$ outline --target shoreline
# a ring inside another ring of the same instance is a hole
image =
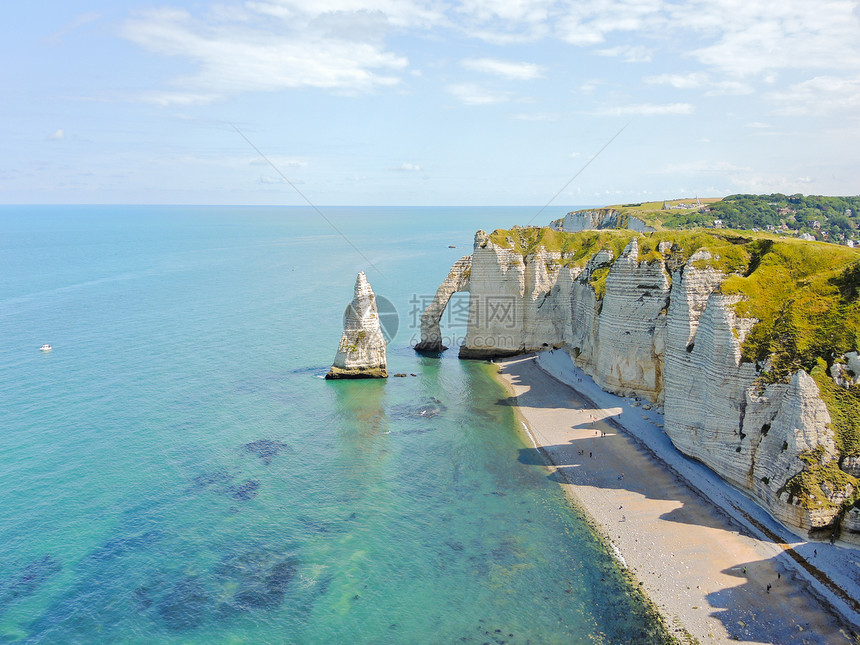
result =
[[[541,366],[535,354],[497,360],[499,382],[503,385],[527,436],[548,467],[550,478],[558,482],[574,505],[582,511],[662,617],[668,631],[681,640],[695,638],[702,644],[742,641],[763,643],[852,642],[852,607],[839,607],[839,589],[828,589],[814,574],[828,578],[799,554],[810,555],[825,569],[860,561],[859,551],[787,538],[758,514],[733,498],[741,494],[723,482],[725,500],[711,490],[722,480],[698,481],[702,465],[688,459],[692,473],[676,466],[677,456],[668,455],[664,445],[653,446],[634,426],[648,424],[656,434],[661,417],[655,413],[633,415],[639,404],[604,392],[570,364],[553,363],[551,353],[542,354]],[[844,598],[860,598],[852,582],[840,580]]]

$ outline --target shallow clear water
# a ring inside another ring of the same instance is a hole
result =
[[[612,558],[568,504],[543,467],[531,464],[506,397],[483,363],[418,357],[410,348],[421,303],[431,296],[454,260],[470,252],[473,231],[528,221],[535,209],[331,208],[323,210],[363,254],[363,258],[309,209],[232,207],[5,207],[0,209],[0,476],[4,492],[0,520],[0,642],[109,643],[499,643],[656,642],[662,634],[621,576]],[[389,346],[389,371],[417,375],[383,381],[328,382],[321,378],[333,357],[356,272],[364,268],[377,294],[389,298],[400,314],[399,331]],[[455,319],[445,333],[463,335]]]

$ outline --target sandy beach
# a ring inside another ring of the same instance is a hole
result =
[[[789,552],[817,554],[829,547],[828,562],[845,555],[829,545],[793,543],[789,546],[751,529],[735,508],[721,508],[661,458],[660,452],[647,449],[623,428],[624,421],[633,417],[625,407],[605,407],[606,401],[613,397],[622,405],[626,400],[608,395],[601,397],[604,407],[599,407],[584,393],[595,387],[586,376],[576,389],[541,370],[533,355],[498,362],[500,374],[536,447],[525,450],[520,458],[530,464],[547,464],[548,476],[558,482],[574,502],[608,540],[618,556],[662,614],[669,628],[683,641],[694,638],[702,643],[743,642],[766,643],[853,643],[855,630],[818,598],[826,597]],[[846,565],[854,565],[856,549],[846,549]],[[856,589],[846,588],[847,594],[856,599]]]

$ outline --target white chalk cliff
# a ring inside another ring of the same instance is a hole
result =
[[[570,212],[563,218],[554,222],[552,226],[558,230],[569,232],[575,232],[587,230],[610,229],[628,229],[640,232],[648,232],[656,230],[639,218],[625,214],[618,210],[610,208],[602,208],[600,209],[590,209]]]
[[[703,463],[765,506],[778,519],[799,532],[826,537],[841,530],[840,538],[860,543],[860,510],[839,508],[853,493],[860,470],[860,459],[839,456],[828,410],[812,377],[800,369],[786,383],[762,384],[760,366],[741,360],[741,345],[757,321],[736,316],[734,308],[740,297],[723,295],[719,289],[726,275],[710,266],[711,252],[702,249],[683,262],[670,242],[665,242],[643,262],[635,236],[617,259],[610,250],[599,250],[582,268],[564,265],[574,251],[548,251],[542,247],[523,256],[511,244],[495,244],[484,231],[477,232],[470,266],[463,257],[445,282],[430,317],[438,321],[453,288],[470,292],[470,318],[461,358],[491,358],[563,346],[574,362],[606,390],[625,396],[641,396],[663,408],[665,431],[678,449]],[[824,499],[811,504],[802,498],[802,475],[835,471],[837,476],[819,478]],[[853,351],[831,372],[835,383],[860,381],[860,361]],[[593,277],[605,274],[605,294],[594,289]],[[469,277],[462,279],[468,265]]]
[[[360,272],[357,277],[354,289],[354,296],[347,310],[344,321],[344,329],[332,367],[326,376],[327,379],[368,378],[387,378],[386,342],[381,330],[375,295],[364,273]]]

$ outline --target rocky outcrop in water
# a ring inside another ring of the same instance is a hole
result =
[[[525,250],[509,237],[503,242],[480,231],[476,234],[469,281],[470,317],[465,341],[459,350],[462,358],[500,357],[564,346],[574,363],[606,390],[625,396],[641,396],[664,408],[664,430],[678,449],[705,464],[764,505],[779,521],[811,535],[827,535],[841,528],[841,538],[860,542],[860,509],[847,507],[860,476],[860,458],[839,455],[830,415],[813,377],[799,369],[785,379],[771,384],[761,378],[765,365],[742,360],[742,345],[757,321],[739,316],[734,309],[742,296],[724,294],[720,288],[727,276],[705,248],[684,256],[672,242],[662,242],[643,258],[635,235],[618,256],[610,248],[596,250],[584,265],[568,262],[579,255],[575,247],[549,251],[542,246]],[[832,381],[844,388],[860,381],[858,354],[850,351],[831,367]],[[438,307],[432,312],[436,320],[442,315]]]
[[[385,339],[381,330],[375,295],[364,273],[360,271],[356,280],[353,299],[348,308],[344,321],[344,329],[332,367],[326,375],[326,379],[382,378],[388,377]]]

